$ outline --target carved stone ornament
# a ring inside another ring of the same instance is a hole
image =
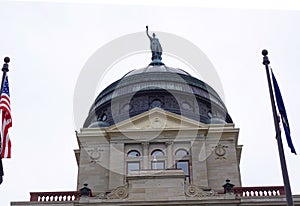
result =
[[[197,186],[192,184],[190,184],[185,186],[185,195],[189,197],[204,197],[217,195],[215,194],[217,193],[212,190],[207,190],[209,191],[204,190]]]
[[[165,121],[165,120],[158,117],[156,117],[152,120],[151,121],[151,128],[156,129],[162,128],[165,127],[166,122]]]
[[[218,144],[218,145],[214,147],[213,146],[216,157],[216,159],[226,159],[225,154],[226,156],[226,150],[224,149],[229,147],[225,145]]]
[[[92,163],[96,163],[100,161],[101,155],[101,154],[103,150],[100,149],[100,147],[93,147],[91,148],[86,148],[86,150],[90,158],[91,162]]]
[[[117,187],[117,188],[113,190],[109,193],[106,195],[106,199],[124,199],[128,197],[128,184],[125,184],[125,185]]]

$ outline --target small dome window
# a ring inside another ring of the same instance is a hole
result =
[[[139,152],[135,150],[132,150],[128,152],[127,156],[130,157],[136,157],[140,156],[140,153]]]
[[[162,106],[162,102],[158,99],[156,99],[152,101],[151,106],[152,108],[157,107],[161,108]]]
[[[108,120],[107,119],[107,115],[105,113],[101,115],[99,120],[104,121]]]
[[[211,110],[210,112],[209,110],[207,114],[209,118],[212,118],[213,116]]]

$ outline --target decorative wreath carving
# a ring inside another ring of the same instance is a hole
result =
[[[213,146],[216,157],[216,159],[226,159],[226,149],[224,149],[229,147],[225,145],[218,144],[218,145],[214,147]]]

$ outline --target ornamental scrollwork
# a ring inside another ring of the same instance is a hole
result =
[[[98,195],[96,196],[100,199],[124,199],[128,197],[128,184],[122,186],[120,186],[115,189],[113,189],[110,193],[106,194],[105,193],[101,193]]]
[[[185,195],[189,197],[204,197],[217,195],[215,194],[217,193],[212,190],[208,190],[208,191],[202,189],[198,186],[191,184],[185,186]]]

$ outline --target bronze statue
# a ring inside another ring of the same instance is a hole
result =
[[[155,33],[153,33],[152,37],[149,35],[148,30],[148,26],[146,26],[146,33],[150,40],[150,46],[152,53],[152,60],[161,60],[162,58],[161,59],[162,52],[162,48],[158,38],[157,39]]]

